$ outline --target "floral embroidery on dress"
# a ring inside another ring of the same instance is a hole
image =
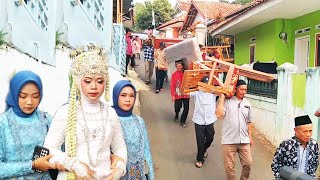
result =
[[[26,118],[22,119],[16,115],[10,107],[5,113],[0,116],[0,165],[1,169],[0,174],[0,179],[19,179],[17,180],[34,179],[49,180],[51,179],[48,172],[38,173],[34,173],[31,167],[31,161],[33,152],[36,145],[42,146],[50,124],[51,122],[51,118],[41,111],[37,111],[33,116]]]
[[[146,137],[145,130],[145,126],[143,121],[139,116],[134,115],[127,117],[120,117],[120,121],[123,131],[124,138],[127,146],[128,155],[127,168],[127,173],[120,179],[125,180],[146,180],[145,161],[150,165],[152,166],[152,159],[151,154],[144,154],[146,151],[150,153],[148,138]],[[153,168],[148,167],[149,171],[148,176],[151,180],[153,180],[154,176]]]

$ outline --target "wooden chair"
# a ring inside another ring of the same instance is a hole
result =
[[[200,89],[206,92],[210,92],[215,91],[224,93],[228,98],[234,94],[236,84],[240,76],[244,76],[253,79],[265,82],[270,82],[276,78],[274,75],[239,66],[234,64],[208,57],[206,61],[193,61],[191,65],[189,70],[185,70],[182,85],[182,92],[187,93],[199,90]],[[222,72],[227,72],[227,75],[223,87],[217,86],[214,85],[214,81],[213,77],[215,73],[220,73]],[[209,80],[207,84],[199,81],[205,76],[209,76]]]
[[[231,62],[235,61],[234,60],[234,59],[230,57],[230,55],[229,51],[230,45],[227,45],[223,46],[207,46],[200,49],[204,52],[213,52],[214,50],[218,51],[220,55],[220,59],[224,61]],[[226,54],[226,57],[225,57],[223,52],[227,53]]]

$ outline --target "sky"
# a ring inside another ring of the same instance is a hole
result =
[[[172,5],[174,7],[176,3],[176,0],[168,0]],[[133,0],[134,3],[139,2],[150,1],[152,0]],[[219,1],[217,0],[206,0],[209,1]],[[231,2],[234,0],[229,0],[227,1]]]

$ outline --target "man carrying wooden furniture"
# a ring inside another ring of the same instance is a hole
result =
[[[184,70],[182,62],[182,60],[177,60],[176,62],[175,60],[176,71],[172,74],[171,79],[170,85],[172,100],[173,103],[174,101],[175,115],[174,119],[178,122],[178,118],[180,110],[182,107],[183,104],[183,111],[181,115],[180,122],[182,127],[186,128],[186,120],[188,115],[189,107],[189,99],[190,99],[189,95],[186,95],[182,94],[182,83]]]
[[[242,167],[242,171],[240,179],[245,180],[249,179],[252,163],[251,148],[253,144],[251,133],[251,129],[252,125],[251,122],[252,118],[251,113],[251,105],[249,101],[244,97],[247,91],[247,86],[246,82],[242,80],[238,80],[236,86],[236,96],[232,96],[231,98],[225,99],[225,95],[221,93],[216,111],[217,118],[223,117],[222,137],[221,144],[222,142],[223,151],[224,163],[227,180],[236,180],[235,165],[235,154],[238,153],[239,154],[240,162]]]

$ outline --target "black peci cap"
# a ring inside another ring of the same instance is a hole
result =
[[[295,121],[295,127],[302,125],[311,124],[312,124],[312,122],[309,116],[307,115],[303,115],[305,116],[299,116],[294,119]]]
[[[245,81],[243,80],[238,80],[236,86],[237,87],[241,86],[242,85],[247,85]]]

